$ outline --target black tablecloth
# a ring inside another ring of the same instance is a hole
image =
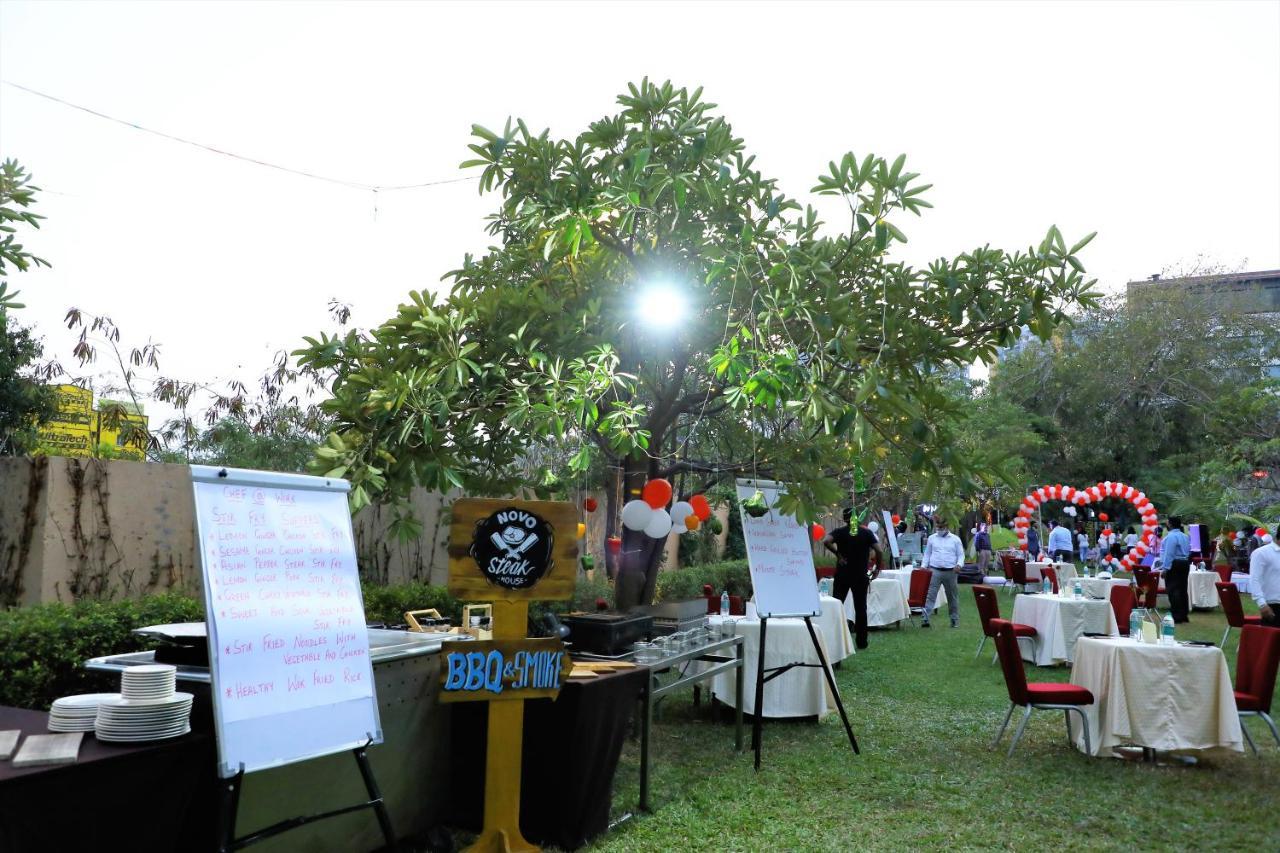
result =
[[[647,678],[648,668],[638,667],[584,681],[569,681],[556,700],[542,699],[525,702],[521,791],[521,829],[527,840],[574,850],[608,828],[613,780],[624,740]],[[482,824],[488,712],[488,703],[474,702],[453,704],[451,774],[455,782],[453,812],[457,827],[478,831]]]
[[[0,761],[0,852],[5,853],[38,853],[94,849],[127,849],[131,851],[194,851],[210,849],[216,817],[215,744],[212,734],[196,732],[172,740],[133,745],[102,743],[86,732],[75,764],[14,769],[10,761]],[[21,729],[24,741],[28,734],[47,734],[47,713],[0,706],[0,730]]]

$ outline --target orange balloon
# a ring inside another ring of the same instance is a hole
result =
[[[700,520],[705,521],[709,519],[711,515],[711,509],[708,499],[702,494],[696,494],[691,497],[689,502],[692,507],[694,512]]]
[[[672,486],[667,480],[660,478],[648,481],[645,485],[642,492],[642,498],[652,509],[663,509],[672,497]]]
[[[696,531],[701,525],[701,521],[696,514],[691,513],[685,517],[685,526],[690,531]]]

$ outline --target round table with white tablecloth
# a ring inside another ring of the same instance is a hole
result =
[[[1072,660],[1073,649],[1078,638],[1086,632],[1117,636],[1118,628],[1110,601],[1084,598],[1076,599],[1071,595],[1024,594],[1016,597],[1012,615],[1012,622],[1033,626],[1037,632],[1033,645],[1020,644],[1024,657],[1040,667]]]
[[[821,669],[816,665],[793,668],[766,683],[764,689],[764,716],[774,718],[824,716],[835,709]],[[774,618],[767,620],[765,670],[797,662],[816,664],[820,661],[803,618]],[[820,598],[821,614],[811,620],[830,664],[856,653],[840,602],[824,594]],[[744,638],[744,713],[755,714],[755,686],[759,655],[760,619],[736,617],[735,632]],[[736,670],[716,675],[710,691],[720,702],[734,706]],[[723,620],[718,616],[709,616],[710,624],[719,625]]]
[[[900,583],[894,578],[878,577],[869,584],[867,599],[867,617],[868,627],[877,627],[897,623],[909,617],[909,611],[907,595]],[[847,620],[856,622],[852,593],[849,593],[844,603],[844,612]]]
[[[901,585],[904,596],[909,596],[912,569],[882,569],[877,579],[891,579],[896,581]],[[940,586],[935,603],[935,611],[947,604],[946,589]]]
[[[1209,609],[1216,608],[1219,604],[1219,598],[1215,584],[1221,580],[1220,576],[1214,571],[1192,571],[1187,574],[1188,582],[1188,594],[1190,607],[1194,609]]]
[[[1233,572],[1231,576],[1231,581],[1236,587],[1242,598],[1252,595],[1253,586],[1251,576],[1247,573],[1237,572]]]
[[[1060,588],[1068,581],[1072,580],[1078,575],[1074,563],[1044,561],[1046,562],[1027,562],[1026,567],[1026,574],[1027,580],[1037,582],[1041,580],[1041,570],[1046,567],[1053,567],[1057,576]]]
[[[1080,578],[1083,593],[1090,598],[1110,600],[1111,588],[1116,586],[1127,587],[1131,585],[1131,580],[1119,578],[1104,578],[1090,577],[1088,578]]]
[[[1071,683],[1088,689],[1094,696],[1094,705],[1084,707],[1094,756],[1111,757],[1115,746],[1132,745],[1163,751],[1190,752],[1204,751],[1243,752],[1242,734],[1226,659],[1219,648],[1211,646],[1144,644],[1128,638],[1081,638],[1076,645]],[[1084,752],[1084,742],[1077,717],[1069,714],[1073,744]]]

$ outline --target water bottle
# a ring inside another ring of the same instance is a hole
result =
[[[1141,634],[1142,618],[1138,609],[1134,608],[1131,612],[1129,623],[1129,637],[1136,642],[1141,642]]]
[[[730,598],[727,589],[722,594],[720,602],[720,614],[722,617],[726,617],[730,615]]]
[[[1073,596],[1077,601],[1083,597],[1082,579],[1078,578],[1074,581],[1073,592]]]
[[[1089,566],[1086,562],[1083,568],[1084,578],[1091,578],[1091,571]]]
[[[1042,576],[1041,589],[1042,594],[1049,595],[1052,591],[1052,584],[1047,576]]]
[[[1175,645],[1175,631],[1174,622],[1170,614],[1165,614],[1162,624],[1162,640],[1165,645]]]

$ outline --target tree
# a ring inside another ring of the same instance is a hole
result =
[[[19,455],[34,448],[37,425],[52,416],[54,411],[53,394],[42,382],[42,346],[27,328],[21,326],[9,316],[9,310],[24,307],[14,300],[19,292],[9,290],[7,278],[11,270],[22,272],[34,266],[49,266],[46,261],[33,255],[17,242],[17,225],[21,223],[36,229],[43,218],[28,209],[35,201],[35,194],[39,188],[31,185],[29,176],[16,161],[6,160],[0,166],[0,455]]]
[[[893,247],[908,240],[900,218],[930,207],[916,173],[905,170],[905,160],[846,154],[830,164],[811,191],[837,198],[849,209],[846,227],[837,234],[755,168],[755,159],[701,93],[645,80],[619,97],[620,113],[598,120],[573,139],[556,139],[509,120],[501,134],[473,125],[475,157],[462,165],[480,169],[480,192],[500,192],[501,203],[487,227],[496,242],[481,258],[466,257],[444,296],[415,292],[390,321],[368,333],[309,339],[298,363],[329,376],[337,428],[319,452],[328,475],[350,477],[354,504],[403,496],[414,485],[494,493],[523,485],[514,475],[524,452],[548,443],[571,448],[570,472],[583,472],[597,460],[621,482],[609,490],[608,534],[619,533],[617,496],[630,497],[650,478],[688,474],[685,493],[746,473],[786,480],[790,491],[777,509],[807,521],[843,496],[838,476],[860,458],[891,446],[928,479],[939,464],[962,479],[980,475],[951,449],[950,424],[959,413],[939,389],[939,376],[994,354],[1024,324],[1047,338],[1073,307],[1095,298],[1077,255],[1089,236],[1070,246],[1052,226],[1037,247],[1013,253],[986,247],[916,269],[892,258]],[[612,561],[620,607],[652,599],[661,542],[624,529],[621,554]],[[647,304],[660,281],[688,303],[689,315],[675,328],[661,329],[639,323],[639,313],[664,314],[674,306]],[[403,516],[399,530],[413,532],[413,521]]]
[[[196,463],[263,470],[300,473],[306,470],[324,436],[307,418],[307,412],[296,407],[282,407],[256,429],[243,420],[226,417],[202,432],[194,447],[191,460]]]

